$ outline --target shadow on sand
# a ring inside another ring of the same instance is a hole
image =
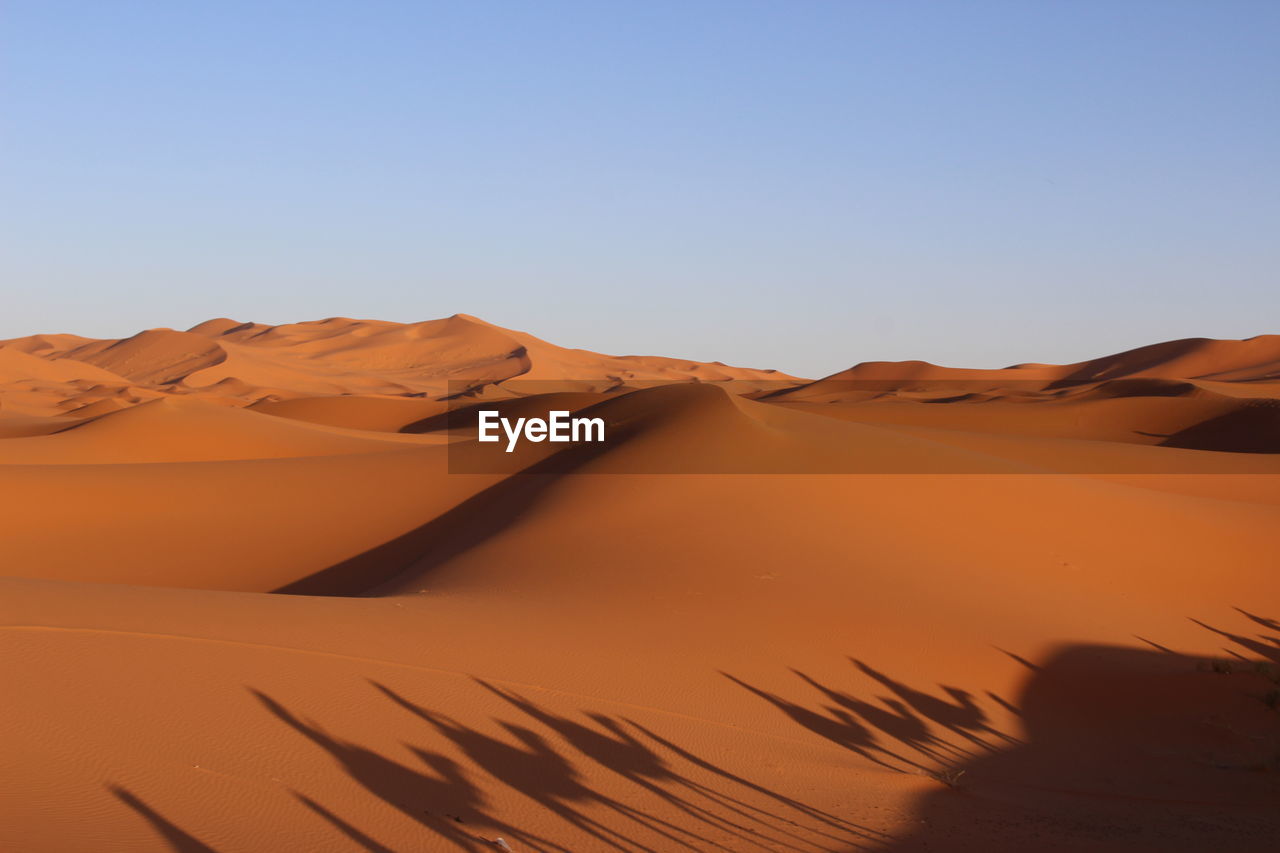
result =
[[[432,708],[406,690],[371,681],[369,702],[385,702],[423,725],[399,760],[337,735],[258,690],[253,693],[267,713],[320,749],[354,782],[422,827],[428,848],[576,853],[585,849],[653,853],[682,850],[851,851],[986,853],[1155,850],[1254,853],[1273,848],[1280,826],[1280,621],[1241,610],[1240,615],[1263,633],[1196,623],[1226,641],[1219,658],[1191,657],[1140,637],[1151,649],[1082,645],[1066,647],[1039,664],[1024,660],[1028,681],[1013,701],[948,685],[922,690],[858,659],[849,659],[849,685],[833,686],[795,668],[786,697],[726,673],[725,678],[769,704],[801,728],[889,770],[931,778],[933,789],[915,803],[912,833],[894,838],[813,806],[720,766],[667,735],[628,718],[586,711],[564,716],[505,686],[476,681],[515,714],[481,730]],[[293,797],[348,844],[368,853],[390,853],[398,848],[342,815],[344,805],[292,790]],[[556,840],[503,819],[487,794],[495,784],[561,821],[578,841]],[[147,821],[174,853],[216,853],[212,847],[172,823],[131,791],[111,785],[111,794]],[[998,729],[988,716],[997,706],[1018,716],[1019,738]]]
[[[499,819],[463,765],[532,801],[591,839],[591,849],[659,853],[670,850],[850,851],[881,846],[884,836],[775,791],[721,767],[632,720],[585,712],[578,719],[562,716],[513,691],[478,681],[478,686],[507,702],[522,718],[496,721],[500,736],[480,731],[382,684],[371,682],[375,694],[424,723],[423,742],[447,743],[464,759],[462,763],[418,745],[404,745],[418,761],[409,765],[327,732],[319,723],[302,718],[268,695],[253,693],[270,714],[329,754],[350,778],[454,848],[472,851],[498,849],[571,852],[579,850]],[[294,792],[299,801],[364,850],[380,853],[392,848],[338,815],[335,808]],[[634,786],[625,798],[605,793],[591,780],[605,771]],[[654,805],[641,806],[646,792]]]
[[[519,470],[505,472],[507,476],[418,527],[368,550],[274,590],[278,594],[340,596],[357,596],[370,594],[411,568],[423,574],[500,533],[508,527],[566,474],[630,440],[634,430],[618,426],[611,435],[610,444],[579,444],[551,453]]]
[[[175,853],[218,853],[215,849],[207,845],[171,822],[126,788],[116,785],[107,785],[108,791],[115,797],[146,820]]]
[[[799,726],[883,766],[932,778],[938,785],[916,803],[917,830],[880,848],[893,853],[998,853],[1020,851],[1215,851],[1251,853],[1273,848],[1280,827],[1280,634],[1230,631],[1192,620],[1229,642],[1216,660],[1184,655],[1145,639],[1151,649],[1083,645],[1067,647],[1038,664],[1010,655],[1028,668],[1028,678],[1015,703],[988,692],[983,703],[971,692],[948,686],[926,693],[853,659],[865,696],[829,686],[796,669],[797,689],[781,696],[726,674],[727,678],[775,707]],[[982,706],[987,702],[1019,716],[1022,740],[994,728]],[[1256,626],[1280,633],[1280,620],[1239,611]],[[811,691],[804,700],[801,682]]]

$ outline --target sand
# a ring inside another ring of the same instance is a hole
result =
[[[24,851],[525,851],[1266,851],[1280,832],[1280,599],[1274,541],[1279,511],[1280,338],[1162,343],[1076,365],[1023,365],[996,372],[872,362],[816,381],[726,365],[572,351],[461,315],[415,325],[339,319],[272,327],[223,319],[109,342],[46,334],[0,343],[0,486],[3,490],[0,658],[7,698],[0,708],[0,850]],[[478,404],[525,416],[562,409],[604,416],[617,440],[586,449],[528,445],[496,467],[467,434]]]

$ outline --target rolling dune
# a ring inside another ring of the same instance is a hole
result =
[[[1223,851],[1261,853],[1280,833],[1280,602],[1274,541],[1280,509],[1279,335],[1240,341],[1177,340],[1073,365],[1022,365],[992,372],[873,361],[813,382],[770,371],[567,349],[463,315],[413,325],[340,319],[273,327],[224,319],[112,341],[43,334],[0,343],[1,667],[8,690],[0,714],[0,849],[26,853],[410,851]],[[568,410],[608,425],[602,444],[523,443],[510,454],[474,439],[480,408],[517,418]]]

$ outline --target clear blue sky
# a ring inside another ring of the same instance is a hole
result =
[[[346,0],[5,0],[0,6],[0,220],[1,338],[47,330],[116,337],[150,326],[184,327],[216,315],[274,323],[341,315],[409,321],[467,312],[574,347],[712,359],[820,376],[861,360],[917,358],[980,367],[1030,360],[1069,361],[1178,336],[1239,337],[1280,330],[1280,1],[1011,0],[1007,2],[871,0],[536,0]]]

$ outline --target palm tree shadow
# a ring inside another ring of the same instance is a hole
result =
[[[107,788],[111,794],[144,818],[152,827],[170,846],[175,853],[218,853],[215,849],[202,842],[161,815],[129,790],[120,785],[108,784]]]
[[[633,720],[623,717],[623,722],[643,735],[689,763],[734,784],[753,791],[833,829],[849,834],[855,839],[866,839],[874,843],[884,843],[886,834],[838,817],[815,807],[786,796],[724,769],[703,759],[684,748],[664,738]],[[864,845],[854,841],[845,841],[858,849],[864,849]],[[830,839],[825,833],[819,833]]]
[[[845,709],[855,709],[861,706],[850,697],[840,696],[836,701],[845,708],[828,706],[815,710],[748,683],[722,671],[724,677],[768,702],[797,724],[835,744],[851,751],[865,759],[890,770],[903,772],[902,764],[918,770],[925,770],[925,766],[906,756],[882,746],[871,728]],[[883,756],[899,763],[888,762]]]
[[[358,783],[370,793],[462,850],[471,851],[500,848],[496,840],[468,830],[467,826],[489,826],[537,851],[553,849],[568,853],[565,848],[498,820],[482,811],[486,803],[483,793],[469,781],[459,765],[446,756],[411,747],[411,751],[433,772],[422,772],[359,745],[331,736],[317,725],[300,719],[271,697],[253,689],[255,696],[269,712],[324,750]],[[331,812],[313,809],[351,838],[341,821],[336,823]]]
[[[697,824],[728,834],[738,840],[768,850],[797,849],[812,842],[796,832],[794,819],[781,817],[729,793],[694,780],[676,770],[675,765],[637,737],[621,721],[599,713],[584,714],[594,725],[587,725],[544,709],[525,697],[478,680],[480,685],[560,736],[586,758],[661,799]],[[759,792],[807,817],[818,817],[818,812],[704,762],[634,724],[628,724],[657,744],[665,745],[674,756],[688,760],[726,780],[732,780],[744,789]],[[847,834],[839,837],[814,827],[804,827],[808,832],[844,844],[852,837],[868,837],[867,830],[825,815],[820,821]],[[700,835],[695,838],[704,845],[723,847]]]
[[[848,693],[828,687],[807,674],[792,668],[792,672],[832,701],[863,721],[873,729],[926,759],[942,764],[947,763],[954,756],[944,754],[942,750],[950,750],[953,754],[961,752],[934,733],[928,723],[897,699],[878,696],[881,706],[861,700]],[[909,759],[902,759],[921,769],[928,769],[923,765]]]
[[[397,852],[385,846],[347,822],[315,801],[295,791],[292,794],[305,806],[328,822],[367,853],[395,853]]]
[[[382,684],[373,681],[373,686],[394,703],[428,723],[437,733],[450,741],[474,764],[510,788],[523,794],[603,845],[622,851],[655,851],[633,837],[590,816],[583,810],[584,806],[601,805],[641,827],[664,837],[669,842],[693,850],[699,849],[671,832],[687,833],[670,823],[610,797],[587,786],[572,764],[553,749],[546,739],[531,729],[500,721],[499,726],[515,739],[515,743],[497,738],[466,726],[446,715],[434,712],[416,704]]]
[[[480,682],[481,686],[513,705],[586,758],[614,772],[670,805],[683,819],[674,821],[643,809],[634,798],[618,798],[602,792],[544,737],[532,728],[498,720],[505,737],[487,734],[414,702],[383,684],[371,683],[382,695],[430,726],[434,737],[442,737],[459,751],[467,764],[534,802],[589,837],[592,849],[610,849],[625,853],[661,853],[677,849],[700,851],[739,849],[743,843],[765,851],[848,850],[863,848],[859,841],[883,840],[884,836],[784,796],[710,764],[637,723],[600,714],[587,714],[590,725],[551,713],[517,694]],[[431,831],[445,844],[464,851],[507,849],[499,838],[536,853],[569,853],[569,847],[495,818],[484,793],[453,758],[410,744],[403,745],[421,764],[396,760],[328,732],[316,722],[299,716],[265,693],[250,690],[269,713],[328,754],[347,775],[369,793]],[[350,842],[368,853],[390,853],[391,848],[310,796],[294,791],[292,796]],[[796,812],[792,817],[755,805],[723,786],[708,785],[678,773],[671,761],[681,759]],[[594,808],[604,808],[618,820],[602,820]],[[192,847],[179,853],[208,853],[206,848]],[[804,826],[802,818],[812,818],[818,825]],[[644,842],[641,833],[659,840]],[[671,760],[657,753],[665,748]],[[725,846],[724,837],[737,842]]]
[[[1265,635],[1258,635],[1259,640],[1214,627],[1200,620],[1189,617],[1190,621],[1202,628],[1213,633],[1250,652],[1273,663],[1280,663],[1280,637]],[[1266,625],[1273,620],[1264,619],[1245,613],[1247,617],[1260,624]],[[1244,657],[1231,649],[1226,650],[1237,657]]]
[[[1257,624],[1272,630],[1280,631],[1280,620],[1260,616],[1249,612],[1236,606],[1235,610]]]
[[[939,725],[976,746],[989,750],[997,748],[987,738],[992,738],[1007,743],[1017,743],[1016,739],[990,726],[986,714],[974,699],[970,692],[956,687],[942,685],[942,690],[949,698],[943,699],[911,687],[874,669],[864,662],[850,657],[850,661],[863,673],[887,688],[906,704],[923,717]]]

